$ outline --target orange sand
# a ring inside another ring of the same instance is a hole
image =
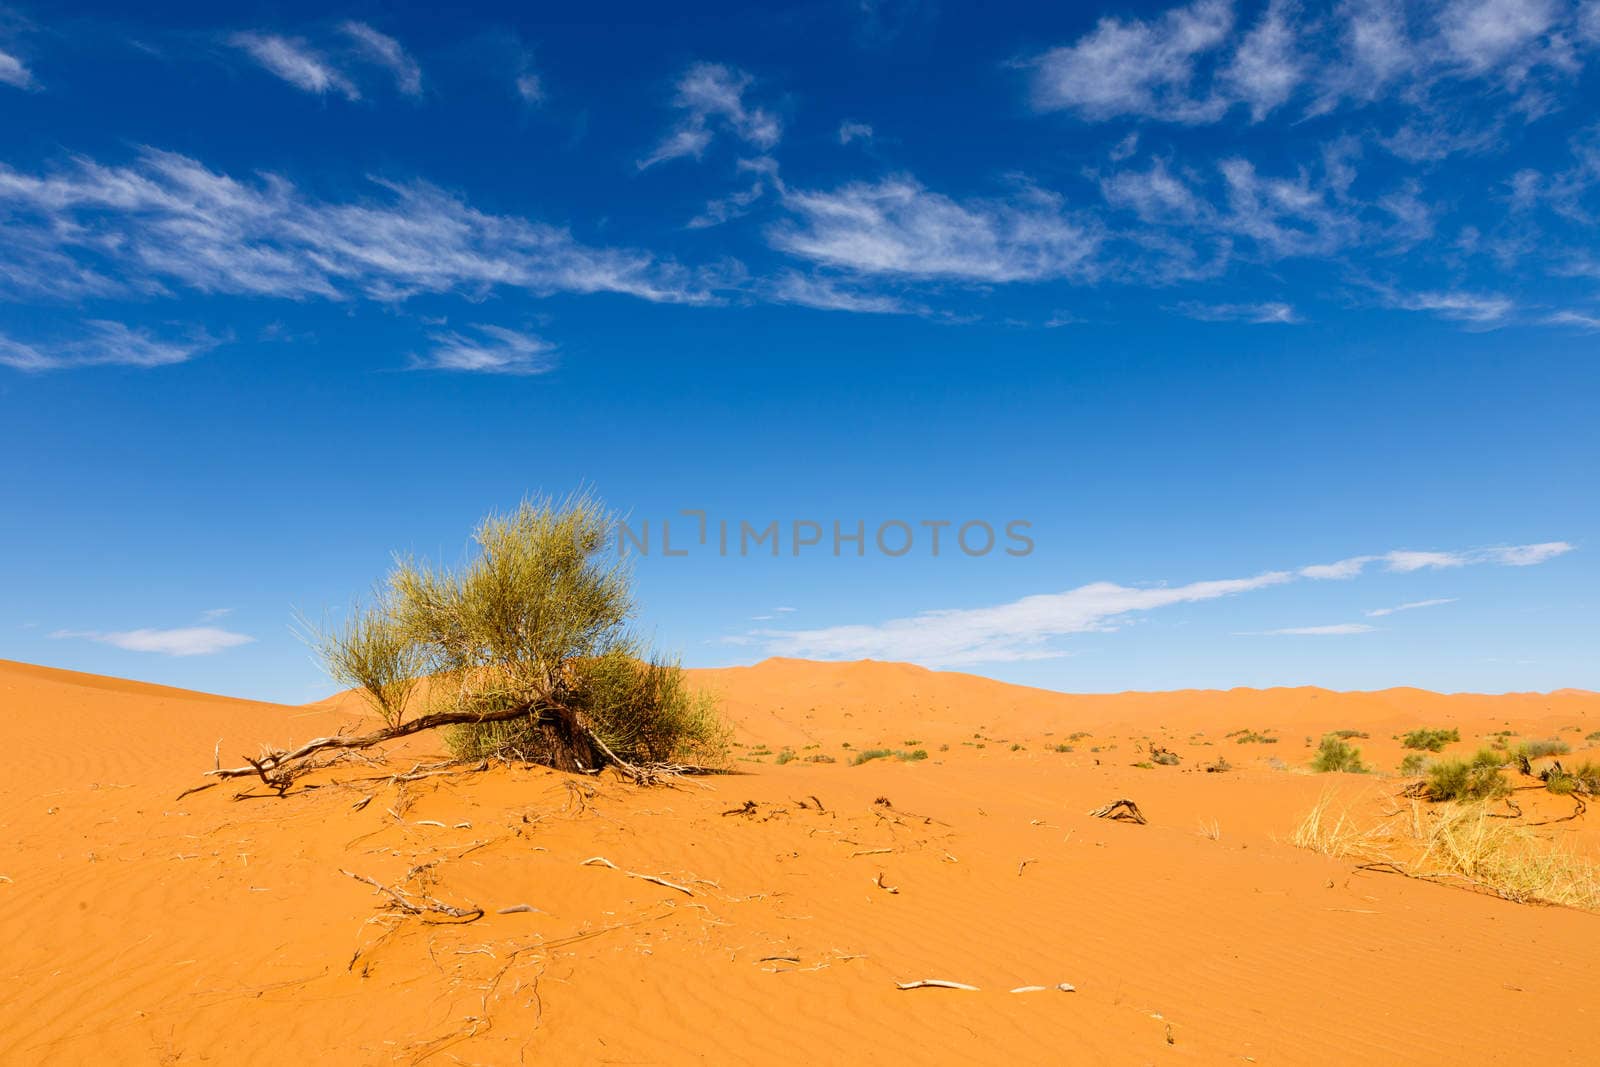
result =
[[[1600,723],[1600,694],[1441,695],[1412,690],[1341,694],[1318,689],[1069,696],[895,664],[779,662],[694,674],[720,694],[738,729],[741,774],[643,791],[609,774],[592,779],[513,767],[398,785],[385,777],[439,756],[436,739],[417,739],[382,765],[347,764],[278,799],[238,781],[176,800],[211,764],[218,739],[223,760],[334,730],[355,712],[348,700],[293,709],[0,661],[0,1063],[886,1063],[1451,1063],[1590,1062],[1600,1015],[1586,972],[1600,950],[1600,917],[1368,872],[1287,845],[1287,835],[1330,786],[1357,802],[1397,791],[1394,777],[1304,774],[1314,738],[1331,729],[1361,729],[1367,762],[1392,773],[1403,752],[1393,735],[1420,726],[1457,726],[1465,753],[1497,729],[1564,739],[1580,752]],[[459,926],[393,916],[376,892],[340,869],[391,884],[422,866],[433,897],[488,913]],[[1086,810],[1128,795],[1150,816],[1146,827],[1090,819]],[[1183,754],[1182,766],[1140,769],[1134,744],[1148,736]],[[849,764],[851,753],[875,747],[927,750],[926,761]],[[1593,814],[1562,829],[1577,848],[1594,848]],[[896,990],[896,981],[945,978],[981,988]],[[1239,744],[1223,735],[1245,727],[1279,736],[1278,744]],[[1199,773],[1220,754],[1235,771]]]

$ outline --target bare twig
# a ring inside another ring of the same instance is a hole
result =
[[[896,987],[901,990],[908,990],[920,988],[943,988],[968,991],[979,991],[979,987],[972,985],[953,981],[938,979],[923,979],[909,982],[897,982]]]

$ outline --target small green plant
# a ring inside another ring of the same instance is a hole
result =
[[[1416,776],[1421,774],[1428,758],[1420,752],[1413,752],[1405,756],[1400,765],[1400,774],[1407,776]]]
[[[805,762],[831,764],[837,762],[834,756],[824,753],[818,753],[804,757]]]
[[[909,747],[913,747],[921,744],[920,740],[907,740],[903,743]]]
[[[1059,753],[1070,753],[1074,751],[1074,746],[1066,743],[1058,743],[1052,746],[1049,746],[1049,750]]]
[[[1444,729],[1419,728],[1404,735],[1401,740],[1403,747],[1410,749],[1440,752],[1446,744],[1459,742],[1460,738],[1459,732],[1456,728]]]
[[[1227,736],[1234,738],[1238,744],[1275,744],[1279,742],[1279,738],[1272,736],[1268,733],[1249,729],[1236,731]]]
[[[1341,740],[1364,739],[1369,739],[1370,735],[1366,732],[1352,729],[1343,729],[1331,732],[1328,736],[1336,737]]]
[[[1010,747],[1010,751],[1016,752],[1021,750],[1025,747],[1020,743],[1013,743]]]
[[[1600,743],[1600,731],[1596,731],[1591,733],[1589,733],[1585,738],[1586,743]]]
[[[1132,764],[1133,767],[1141,769],[1154,769],[1155,764],[1147,761],[1142,761]]]
[[[1313,770],[1320,773],[1333,772],[1362,773],[1366,769],[1361,761],[1360,751],[1338,737],[1331,734],[1323,738],[1312,764]]]
[[[928,759],[928,754],[923,748],[909,751],[884,748],[866,750],[860,751],[852,761],[852,765],[860,765],[877,759],[894,758],[903,762],[918,761]]]
[[[1531,740],[1520,742],[1513,751],[1514,756],[1531,760],[1567,754],[1571,751],[1570,746],[1565,742],[1555,738]]]
[[[1511,788],[1501,772],[1498,754],[1484,748],[1469,761],[1456,759],[1437,762],[1427,770],[1426,789],[1428,798],[1436,801],[1459,800],[1486,800],[1509,793]]]
[[[776,756],[774,762],[779,765],[785,764],[795,759],[797,755],[792,748],[785,747]]]

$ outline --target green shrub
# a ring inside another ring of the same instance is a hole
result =
[[[1459,742],[1460,738],[1459,732],[1456,728],[1444,729],[1419,728],[1403,735],[1402,744],[1404,748],[1440,752],[1446,744]]]
[[[777,755],[774,761],[778,765],[783,765],[795,759],[796,755],[792,748],[785,747]]]
[[[878,759],[893,758],[903,761],[918,761],[928,759],[928,754],[925,750],[919,749],[910,751],[880,748],[860,751],[853,760],[853,765],[860,765]]]
[[[316,635],[321,658],[334,679],[360,689],[395,737],[437,727],[459,758],[507,757],[543,763],[565,770],[592,770],[618,761],[633,766],[682,762],[715,763],[726,759],[730,734],[710,697],[690,689],[678,664],[653,658],[629,633],[634,608],[630,579],[617,558],[613,538],[618,521],[592,497],[582,493],[558,503],[548,499],[530,500],[508,515],[490,515],[475,530],[476,551],[460,569],[437,568],[409,559],[399,559],[371,606],[354,610],[342,626]]]
[[[1513,751],[1514,756],[1531,760],[1536,759],[1567,754],[1571,751],[1570,746],[1565,742],[1555,738],[1545,739],[1528,740],[1519,743]]]
[[[1059,743],[1049,747],[1049,750],[1059,753],[1070,753],[1074,751],[1074,746],[1066,743]]]
[[[1421,774],[1427,761],[1427,757],[1420,752],[1413,752],[1404,757],[1400,766],[1400,774],[1408,776],[1415,776]]]
[[[1350,729],[1343,729],[1332,732],[1328,735],[1342,740],[1361,739],[1367,739],[1370,737],[1369,733],[1362,731]]]
[[[1497,755],[1489,750],[1481,750],[1470,762],[1458,759],[1440,761],[1427,770],[1426,791],[1429,798],[1436,801],[1489,799],[1509,793],[1511,788],[1501,773]]]
[[[1362,773],[1366,770],[1361,761],[1360,751],[1333,734],[1323,737],[1311,768],[1318,773],[1335,772]]]

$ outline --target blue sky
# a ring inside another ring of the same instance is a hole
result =
[[[967,6],[846,0],[770,7],[587,5],[574,14],[463,4],[441,11],[299,5],[0,6],[0,656],[292,702],[328,691],[290,618],[339,610],[382,573],[395,549],[455,562],[483,512],[584,485],[679,546],[698,521],[780,525],[781,550],[637,557],[641,630],[693,666],[751,662],[770,654],[906,659],[1067,690],[1290,684],[1492,690],[1600,687],[1596,616],[1600,365],[1600,2]],[[968,555],[949,540],[967,522],[999,532],[995,550]],[[890,557],[872,542],[884,523],[907,524],[912,550]],[[867,530],[865,552],[832,554],[833,523]],[[1026,522],[1031,552],[1005,554],[1008,522]],[[817,522],[822,544],[793,550],[795,522]]]

